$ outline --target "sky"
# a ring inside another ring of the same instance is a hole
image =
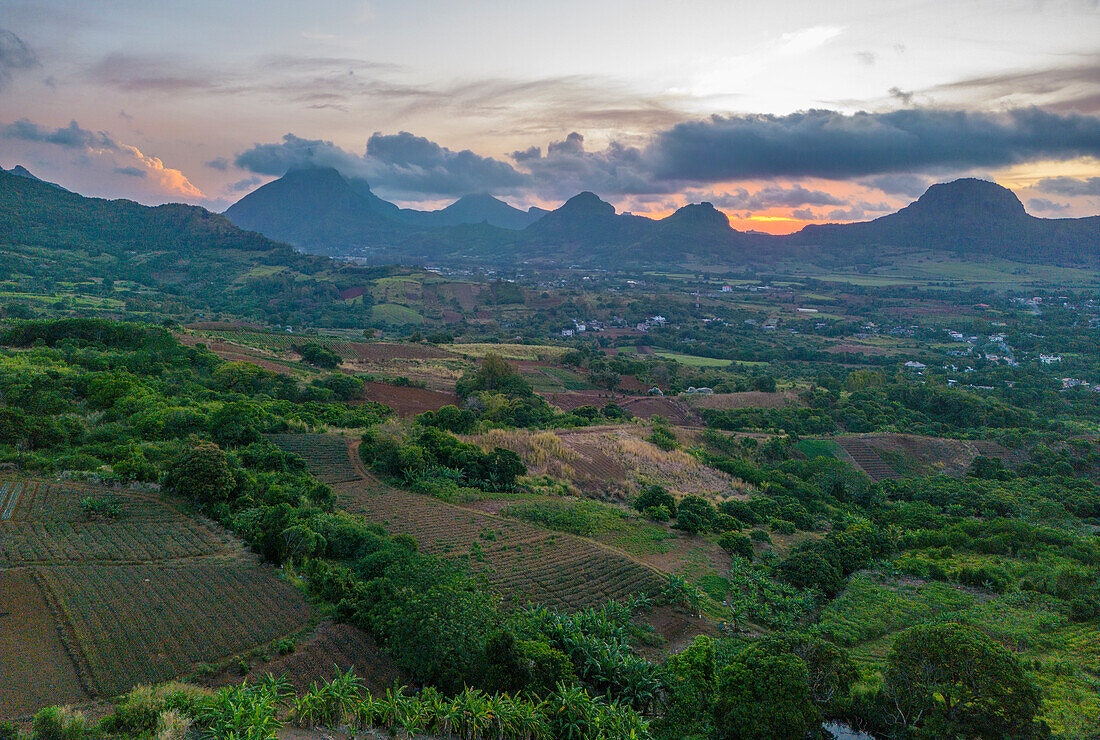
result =
[[[434,209],[468,193],[489,192],[519,207],[554,207],[580,191],[591,190],[623,211],[660,218],[689,202],[712,201],[737,228],[783,233],[814,223],[871,219],[910,203],[932,183],[971,175],[1013,188],[1032,215],[1054,218],[1100,214],[1100,2],[1096,0],[782,0],[580,1],[466,0],[236,1],[0,0],[0,167],[22,164],[37,175],[86,195],[156,203],[183,201],[219,211],[295,165],[327,165],[369,181],[377,194],[406,206]]]

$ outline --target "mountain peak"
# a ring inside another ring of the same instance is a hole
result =
[[[615,215],[615,209],[613,205],[600,199],[597,195],[589,191],[584,191],[566,201],[556,212],[568,214],[573,216],[596,217],[610,217]]]
[[[706,201],[696,204],[689,204],[682,207],[672,214],[664,219],[664,222],[680,224],[696,227],[707,227],[725,229],[730,229],[729,219],[725,214],[714,207],[712,203]]]
[[[961,218],[967,221],[993,219],[1006,219],[1015,220],[1027,216],[1022,202],[1012,191],[993,182],[974,178],[964,178],[947,183],[933,185],[914,203],[901,211],[916,216],[933,215],[937,218]]]
[[[43,181],[33,174],[22,165],[18,164],[11,169],[6,171],[10,173],[10,174],[34,180]]]

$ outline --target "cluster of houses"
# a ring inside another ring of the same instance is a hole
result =
[[[1074,378],[1062,378],[1061,381],[1063,390],[1069,390],[1075,388],[1084,388],[1092,391],[1093,392],[1100,392],[1100,384],[1095,385],[1086,380]]]

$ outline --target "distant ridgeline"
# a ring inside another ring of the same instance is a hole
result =
[[[125,300],[130,310],[151,310],[172,302],[191,310],[225,310],[292,323],[323,320],[359,326],[372,307],[368,298],[354,306],[340,300],[340,292],[389,273],[393,268],[366,268],[303,253],[254,232],[241,230],[225,217],[198,207],[175,203],[150,208],[131,201],[88,198],[40,180],[21,168],[0,171],[0,279],[19,291],[34,293],[45,287],[69,284],[87,286],[115,284],[116,289],[103,291],[112,300]]]
[[[297,169],[247,195],[225,212],[235,224],[319,254],[366,257],[373,262],[419,263],[424,261],[559,266],[577,264],[592,266],[661,265],[690,263],[735,266],[773,258],[830,259],[849,256],[853,250],[885,246],[947,252],[962,258],[997,258],[1064,265],[1095,265],[1100,262],[1100,216],[1076,219],[1041,219],[1029,215],[1013,192],[988,181],[968,179],[932,186],[919,200],[898,212],[869,222],[809,226],[788,237],[734,231],[726,217],[709,203],[691,204],[660,220],[616,213],[614,207],[591,192],[580,193],[552,212],[531,209],[525,213],[487,195],[469,196],[438,212],[403,210],[375,195],[364,180],[345,177],[332,168]]]
[[[794,262],[850,265],[878,254],[881,246],[940,252],[959,259],[987,260],[993,258],[1067,266],[1100,266],[1100,216],[1074,219],[1043,219],[1029,216],[1014,193],[991,182],[968,179],[932,186],[919,200],[896,213],[868,222],[809,226],[787,237],[734,231],[725,215],[708,203],[688,205],[660,220],[619,213],[593,193],[583,192],[550,213],[534,207],[524,212],[486,194],[468,196],[439,211],[405,210],[374,195],[365,181],[345,177],[332,168],[297,169],[243,197],[222,216],[194,206],[171,204],[151,208],[129,201],[86,198],[40,180],[19,166],[0,173],[0,243],[45,248],[53,277],[129,279],[156,290],[204,300],[213,308],[225,303],[228,290],[239,304],[243,275],[254,277],[262,265],[272,274],[263,281],[249,279],[247,291],[258,288],[267,300],[297,300],[301,306],[325,304],[377,272],[299,253],[287,244],[310,254],[354,258],[373,264],[501,265],[614,267],[763,266]],[[35,274],[45,269],[38,254],[28,255],[21,274]]]

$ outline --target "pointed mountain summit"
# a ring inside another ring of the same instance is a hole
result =
[[[25,168],[22,164],[18,164],[9,170],[4,170],[0,167],[0,171],[2,171],[15,176],[36,181],[59,188],[61,187],[54,183],[46,181],[38,177]]]
[[[550,213],[564,219],[614,217],[616,213],[613,205],[601,199],[595,194],[589,191],[584,191],[566,201],[562,206]]]
[[[258,232],[270,238],[286,242],[310,252],[325,254],[346,254],[357,248],[370,246],[378,240],[405,227],[395,217],[396,206],[374,196],[366,182],[358,179],[350,181],[332,167],[309,167],[289,170],[284,176],[255,190],[230,207],[224,214],[237,226]]]

